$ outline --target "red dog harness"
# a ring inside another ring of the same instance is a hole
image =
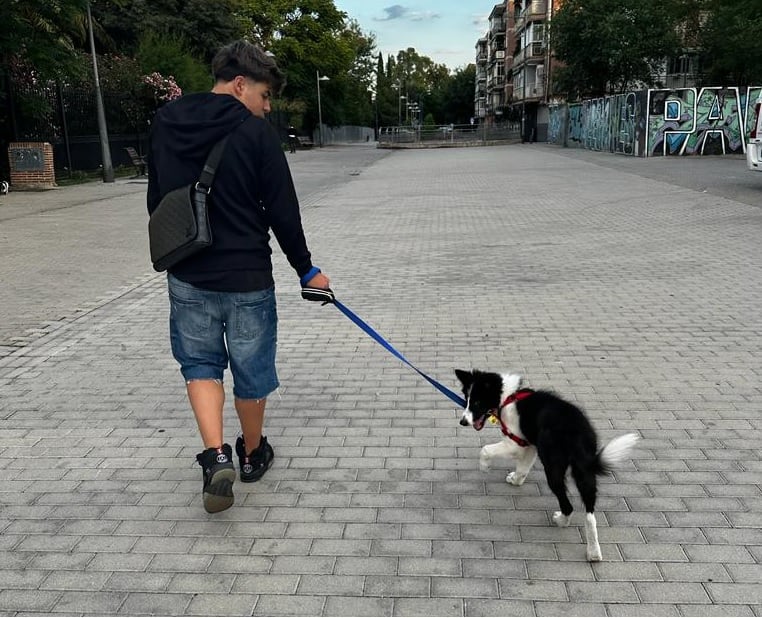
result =
[[[507,406],[515,402],[526,398],[535,393],[532,389],[520,389],[507,397],[501,404],[499,409],[491,411],[492,416],[496,418],[500,422],[501,430],[503,435],[515,442],[519,447],[527,447],[531,445],[531,443],[524,439],[512,433],[502,419],[500,415],[500,411]]]

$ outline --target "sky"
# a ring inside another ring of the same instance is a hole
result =
[[[413,47],[421,55],[429,57],[435,62],[446,65],[450,70],[475,62],[476,41],[488,31],[488,16],[495,3],[489,0],[402,0],[403,4],[395,4],[386,0],[334,0],[334,5],[357,21],[364,32],[375,34],[377,49],[382,53],[385,62],[389,55],[396,55],[398,51]]]

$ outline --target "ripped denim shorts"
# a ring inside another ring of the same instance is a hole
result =
[[[170,333],[173,356],[181,366],[181,372],[186,381],[202,379],[223,380],[224,371],[229,364],[233,380],[233,394],[238,399],[261,399],[273,392],[279,385],[275,364],[277,336],[277,314],[274,288],[251,292],[218,292],[201,289],[180,280],[170,274],[168,278],[170,305]]]

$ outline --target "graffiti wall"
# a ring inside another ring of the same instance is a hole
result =
[[[658,89],[637,91],[589,100],[577,104],[549,106],[549,142],[567,146],[637,156],[694,155],[744,153],[749,134],[755,119],[754,104],[762,92],[762,87],[730,88],[690,88],[674,90]]]
[[[649,90],[648,117],[648,156],[745,153],[745,148],[754,114],[754,104],[762,88],[749,88],[742,91],[735,87],[670,90]]]

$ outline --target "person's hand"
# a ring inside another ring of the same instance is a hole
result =
[[[316,275],[306,283],[305,287],[311,288],[326,289],[330,289],[330,279],[326,275],[321,272]]]

